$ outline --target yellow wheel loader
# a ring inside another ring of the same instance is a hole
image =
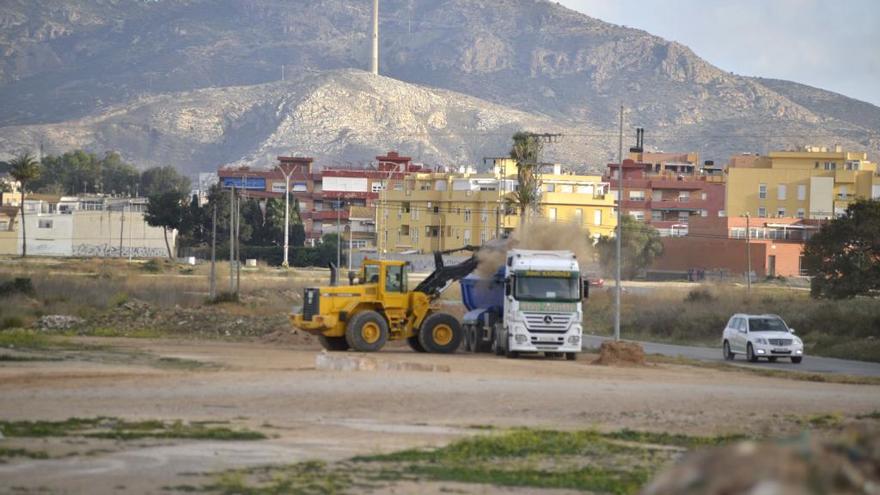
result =
[[[456,317],[440,311],[436,300],[449,285],[471,273],[478,266],[475,254],[461,264],[445,267],[441,255],[464,250],[475,252],[479,248],[469,246],[465,248],[435,253],[436,270],[412,290],[408,288],[408,265],[403,261],[365,260],[358,275],[358,283],[345,286],[336,286],[336,268],[331,265],[331,286],[305,289],[302,309],[290,314],[291,326],[317,336],[323,347],[329,351],[344,351],[350,349],[363,352],[379,351],[389,340],[406,339],[410,347],[417,352],[452,353],[458,349],[463,337],[462,327]]]

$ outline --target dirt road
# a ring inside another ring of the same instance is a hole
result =
[[[417,355],[400,347],[374,355],[389,362],[425,362],[449,367],[449,372],[394,371],[332,372],[314,369],[318,349],[275,345],[109,339],[90,341],[105,346],[62,361],[0,362],[0,418],[6,421],[105,416],[136,420],[222,421],[268,434],[269,440],[227,442],[171,440],[97,441],[71,446],[45,439],[30,440],[30,446],[51,452],[74,449],[75,453],[45,460],[13,458],[0,465],[0,492],[19,487],[74,493],[158,492],[232,467],[295,462],[314,459],[335,460],[360,454],[392,451],[415,446],[440,445],[466,435],[480,434],[482,426],[523,426],[561,429],[628,428],[696,434],[747,433],[791,434],[800,428],[792,418],[825,413],[858,414],[880,410],[880,387],[805,382],[683,366],[660,365],[643,368],[612,368],[590,365],[588,355],[576,363],[538,359],[507,360],[488,356],[457,355]],[[192,365],[161,369],[124,356],[153,355]]]

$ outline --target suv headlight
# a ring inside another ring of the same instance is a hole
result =
[[[758,337],[760,338],[756,338],[755,341],[757,344],[761,344],[764,345],[768,344],[768,341],[764,338]]]

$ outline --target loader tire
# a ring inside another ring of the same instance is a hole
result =
[[[423,353],[428,352],[424,349],[419,341],[418,336],[413,336],[406,339],[409,346],[412,350],[416,352]]]
[[[419,342],[427,352],[438,353],[452,353],[456,351],[460,345],[463,337],[463,332],[460,324],[454,316],[446,313],[434,313],[425,318],[420,328],[418,335]]]
[[[379,350],[384,346],[387,341],[389,332],[386,320],[378,313],[374,311],[363,311],[356,314],[350,319],[346,329],[345,339],[351,348],[360,352],[374,352]]]
[[[326,337],[322,335],[318,337],[318,339],[323,348],[331,352],[338,352],[347,351],[350,347],[345,337]]]

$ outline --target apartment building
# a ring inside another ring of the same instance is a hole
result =
[[[516,174],[506,174],[512,168],[497,166],[492,173],[479,174],[464,170],[454,173],[419,173],[393,183],[385,193],[379,207],[379,249],[388,252],[428,252],[460,248],[467,245],[480,245],[511,232],[520,225],[519,211],[506,200],[517,188]],[[551,173],[543,175],[539,214],[550,221],[577,223],[595,237],[611,233],[616,225],[613,198],[608,194],[609,186],[597,176],[579,176],[562,173],[558,166]]]
[[[621,166],[615,163],[608,164],[605,180],[611,184],[612,194],[616,199],[621,169],[625,196],[622,202],[623,212],[658,229],[663,236],[683,235],[687,233],[689,221],[693,218],[723,217],[725,213],[725,190],[723,170],[717,169],[711,161],[699,166],[699,155],[695,153],[656,153],[633,151]]]
[[[726,199],[727,211],[730,216],[741,216],[747,213],[754,217],[791,217],[807,219],[828,219],[842,214],[850,202],[858,198],[873,199],[880,198],[880,178],[876,164],[867,160],[867,153],[845,151],[839,145],[832,148],[810,146],[798,151],[771,152],[768,156],[752,157],[748,160],[732,158],[728,168]]]

